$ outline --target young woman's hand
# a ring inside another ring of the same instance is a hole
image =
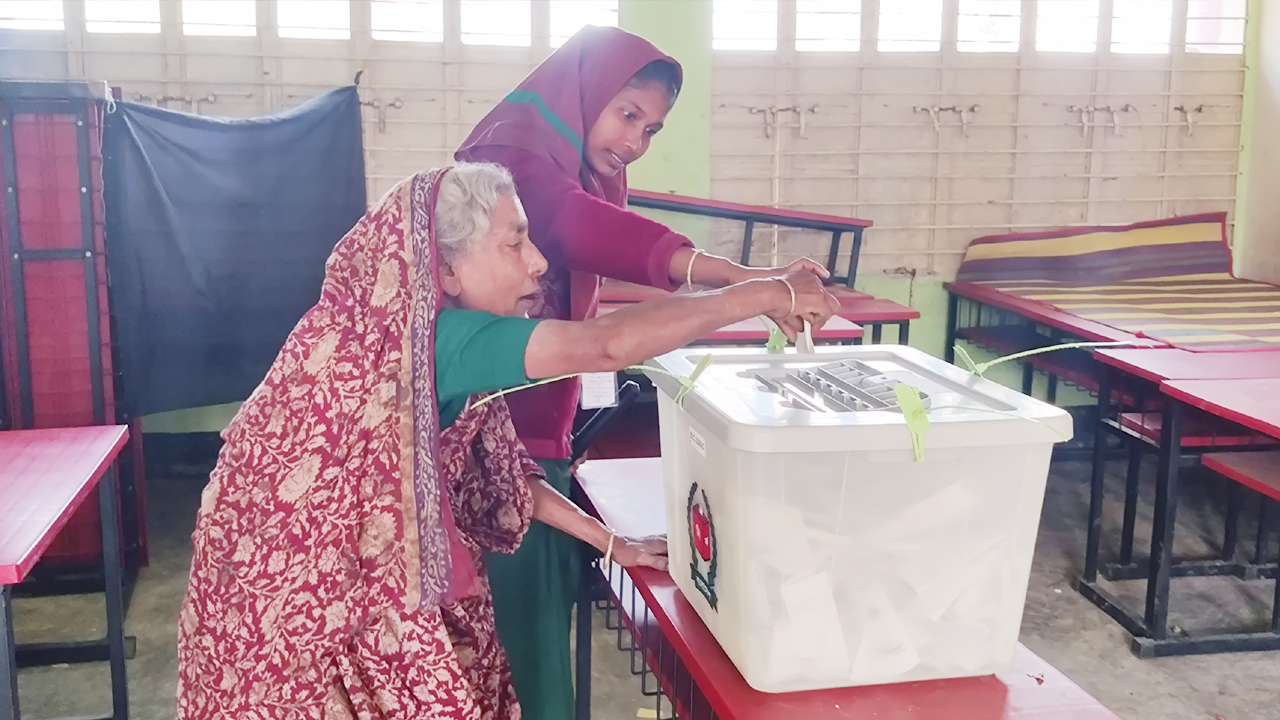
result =
[[[829,279],[830,274],[824,266],[808,258],[801,258],[784,267],[746,267],[739,271],[740,277],[739,282],[751,279],[761,279],[789,275],[800,272],[808,272],[823,280]]]
[[[667,546],[666,537],[656,536],[645,538],[631,538],[615,537],[614,542],[612,560],[625,567],[647,567],[664,571],[668,569]]]

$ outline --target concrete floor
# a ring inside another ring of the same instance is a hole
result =
[[[1280,652],[1139,660],[1129,653],[1127,633],[1069,588],[1069,577],[1079,569],[1087,498],[1087,466],[1078,462],[1054,465],[1042,520],[1021,635],[1021,641],[1127,720],[1280,720]],[[137,637],[138,654],[128,665],[133,719],[155,720],[174,717],[176,622],[190,559],[189,539],[203,478],[196,473],[150,475],[148,492],[152,561],[140,577],[128,619],[127,633]],[[1175,579],[1171,621],[1192,634],[1210,629],[1259,628],[1270,622],[1270,581],[1243,582],[1232,578]],[[20,674],[20,697],[26,717],[82,716],[109,710],[108,679],[105,664],[25,670]],[[16,619],[18,641],[43,641],[101,636],[101,596],[18,600]],[[653,700],[640,696],[638,680],[628,672],[627,657],[613,647],[614,636],[596,623],[593,709],[597,720],[624,720],[641,716],[639,708],[652,708]],[[1222,512],[1222,488],[1219,481],[1196,473],[1187,480],[1178,531],[1179,554],[1215,553]],[[1142,593],[1141,583],[1121,583],[1113,589],[1137,604]],[[1118,528],[1119,499],[1109,506],[1108,527]],[[1149,505],[1139,523],[1139,537],[1149,537]],[[1254,529],[1247,521],[1240,534],[1251,551]],[[1147,467],[1144,498],[1151,498],[1152,467]],[[1120,491],[1119,477],[1111,478],[1112,499]]]

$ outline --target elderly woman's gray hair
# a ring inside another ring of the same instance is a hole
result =
[[[516,196],[515,184],[509,172],[500,165],[489,163],[462,163],[446,172],[440,182],[434,218],[437,243],[443,261],[447,263],[465,254],[471,242],[488,232],[492,213],[503,195]]]

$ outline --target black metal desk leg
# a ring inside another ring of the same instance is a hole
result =
[[[944,350],[944,359],[949,363],[954,363],[955,359],[955,346],[957,338],[958,330],[959,297],[953,293],[948,293],[948,304],[946,324],[946,342]]]
[[[0,720],[19,720],[19,709],[17,691],[17,677],[16,644],[13,627],[12,594],[10,586],[0,586]]]
[[[1224,562],[1230,562],[1234,561],[1238,539],[1238,529],[1242,500],[1242,486],[1234,481],[1227,481],[1228,505],[1224,525],[1224,536],[1220,558]]]
[[[1273,597],[1273,610],[1271,628],[1273,633],[1280,634],[1280,568],[1278,568],[1276,573],[1274,594]],[[1267,502],[1266,497],[1262,501]]]
[[[575,679],[575,720],[590,720],[591,712],[592,621],[593,604],[593,590],[596,571],[591,561],[587,560],[584,564],[577,601]]]
[[[103,476],[99,483],[99,496],[107,622],[107,640],[109,656],[113,705],[112,720],[127,720],[129,713],[128,690],[125,659],[124,632],[124,610],[120,545],[120,531],[116,492],[116,474],[113,466]]]
[[[854,289],[856,277],[862,241],[863,228],[858,227],[852,230],[852,240],[851,255],[848,267],[848,272],[846,282],[847,288]]]
[[[1268,546],[1268,511],[1271,501],[1265,496],[1260,496],[1257,525],[1258,531],[1255,543],[1255,549],[1253,561],[1254,566],[1262,566],[1266,561],[1266,553]],[[1280,578],[1280,569],[1276,573]]]
[[[754,220],[746,220],[745,226],[743,246],[740,260],[740,264],[744,266],[750,266],[750,260],[753,242]]]
[[[1139,487],[1142,458],[1142,452],[1135,444],[1130,444],[1128,451],[1128,461],[1120,554],[1120,565],[1128,565],[1132,563],[1133,548],[1137,506],[1139,498]]]
[[[898,344],[905,346],[909,344],[909,321],[903,321],[898,323]]]
[[[1160,461],[1154,515],[1145,617],[1150,636],[1154,640],[1166,639],[1168,632],[1168,601],[1172,562],[1172,549],[1179,485],[1179,464],[1181,456],[1181,436],[1182,404],[1169,398],[1163,417],[1161,436]]]
[[[880,344],[882,341],[882,335],[883,323],[872,323],[872,340],[873,344]]]
[[[836,230],[833,231],[831,245],[829,249],[828,258],[826,268],[829,274],[834,277],[836,273],[836,262],[837,262],[842,231]]]
[[[1098,416],[1096,420],[1094,436],[1094,451],[1091,478],[1090,501],[1088,516],[1087,537],[1083,577],[1085,581],[1092,583],[1097,581],[1098,560],[1102,520],[1102,510],[1104,495],[1107,429],[1105,423],[1109,416],[1112,374],[1108,367],[1103,365],[1099,380],[1098,401]]]

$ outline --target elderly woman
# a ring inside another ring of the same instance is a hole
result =
[[[527,237],[527,223],[509,175],[497,165],[474,164],[422,173],[393,188],[337,246],[329,261],[321,298],[294,329],[269,373],[225,432],[225,447],[203,497],[194,538],[195,554],[179,627],[179,718],[417,718],[482,720],[520,717],[507,662],[497,639],[483,555],[515,550],[532,518],[589,537],[589,522],[548,485],[517,439],[503,399],[477,403],[478,395],[572,373],[614,371],[684,344],[729,323],[762,314],[823,323],[835,308],[816,276],[803,271],[775,280],[754,280],[706,294],[668,297],[586,322],[528,319],[547,263]],[[643,550],[619,541],[614,556],[637,562]]]

